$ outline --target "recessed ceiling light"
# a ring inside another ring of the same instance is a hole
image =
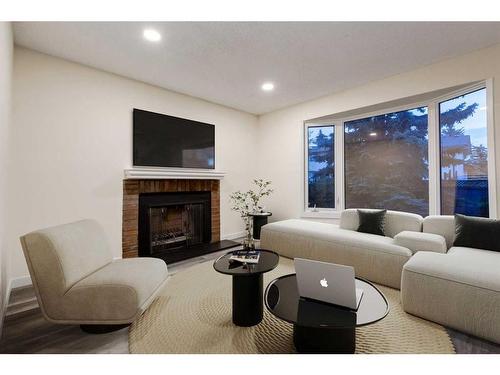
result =
[[[377,136],[377,133],[375,132],[371,132],[369,135],[373,137]]]
[[[264,91],[270,91],[274,90],[274,84],[270,82],[265,82],[267,83],[262,84],[261,89]]]
[[[157,31],[153,29],[145,29],[143,32],[143,37],[147,40],[153,42],[157,42],[161,40],[162,38],[161,34]]]

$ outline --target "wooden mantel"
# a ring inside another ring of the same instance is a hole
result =
[[[191,179],[200,180],[198,179],[207,180],[219,180],[226,176],[224,172],[217,171],[209,169],[164,168],[151,168],[136,167],[124,170],[124,178],[127,179]]]

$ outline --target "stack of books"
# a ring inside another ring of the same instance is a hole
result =
[[[260,255],[260,251],[254,250],[239,250],[241,251],[236,251],[231,255],[230,260],[231,261],[236,261],[241,263],[245,263],[254,264],[258,263]]]

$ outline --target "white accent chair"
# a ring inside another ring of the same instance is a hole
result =
[[[82,328],[97,327],[101,325],[122,325],[131,323],[150,305],[167,281],[168,274],[166,265],[161,259],[147,258],[123,259],[114,260],[106,242],[104,231],[95,220],[83,220],[72,223],[35,231],[25,235],[20,238],[24,253],[36,294],[43,316],[50,322],[61,324],[80,324]]]

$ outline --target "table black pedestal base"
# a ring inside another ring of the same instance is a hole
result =
[[[85,325],[80,325],[80,328],[83,332],[91,334],[104,334],[113,332],[127,327],[131,325],[129,324],[105,325],[89,324],[88,324],[83,324]]]
[[[268,223],[268,216],[254,216],[253,219],[253,238],[259,240],[260,240],[261,228]]]
[[[247,327],[255,325],[261,322],[263,317],[263,274],[251,275],[239,276],[233,275],[232,280],[232,319],[234,324],[240,326]]]
[[[315,328],[305,327],[294,324],[293,335],[294,343],[296,350],[300,353],[324,353],[351,354],[355,352],[355,328]]]

